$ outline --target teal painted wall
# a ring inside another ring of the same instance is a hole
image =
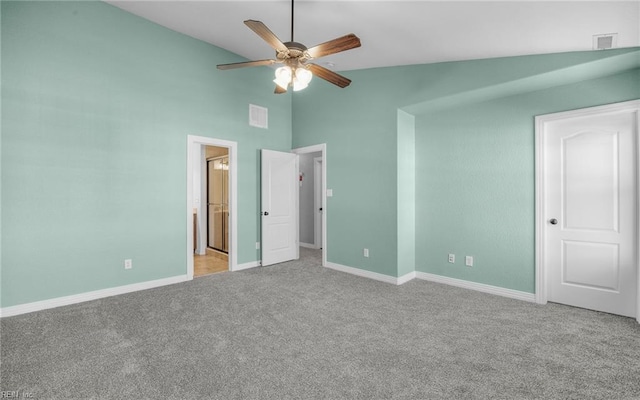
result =
[[[1,2],[2,66],[2,170],[2,307],[180,275],[186,273],[186,154],[187,134],[237,141],[239,155],[238,178],[238,263],[259,260],[255,247],[259,224],[258,149],[286,150],[291,148],[291,95],[273,96],[270,68],[216,71],[215,64],[242,61],[238,56],[157,25],[101,2]],[[269,130],[248,127],[248,103],[269,107]],[[133,270],[123,270],[123,259],[133,258]]]
[[[403,263],[415,247],[415,269],[528,292],[533,291],[533,135],[533,115],[541,111],[550,112],[639,98],[637,70],[640,65],[640,52],[637,48],[595,52],[580,52],[407,66],[343,72],[354,83],[342,90],[316,79],[304,92],[293,94],[293,147],[327,142],[327,185],[335,191],[327,206],[328,261],[393,276],[400,276],[411,269]],[[406,139],[399,128],[399,109],[416,116],[415,147],[415,244],[399,243],[405,233],[400,180],[407,161],[399,150]],[[500,184],[516,186],[518,192],[502,200],[488,188],[504,190]],[[446,254],[453,251],[459,256],[455,269],[446,269]],[[497,231],[500,244],[490,251],[481,247]],[[476,267],[470,270],[462,269],[465,254],[476,256]],[[503,228],[495,220],[506,211],[515,220]],[[458,124],[477,134],[453,134]],[[535,94],[545,90],[556,95],[554,100]],[[504,133],[525,128],[527,133],[509,136]],[[362,257],[362,247],[370,248],[371,258]],[[504,274],[513,264],[517,270]],[[514,106],[521,112],[511,115]],[[487,108],[492,112],[488,118],[484,113]],[[528,102],[513,105],[522,98]],[[494,136],[495,126],[502,131]],[[463,210],[461,204],[472,204]],[[472,238],[479,236],[472,247]]]
[[[356,77],[350,87],[341,89],[314,77],[306,91],[294,93],[293,108],[293,148],[322,143],[327,143],[326,155],[327,163],[327,188],[333,190],[333,197],[327,198],[326,208],[327,228],[327,261],[391,276],[397,276],[397,115],[397,110],[386,96],[400,96],[404,88],[378,84],[380,70],[366,70],[343,73],[349,78]],[[369,258],[363,257],[363,248],[369,248]]]
[[[239,147],[239,264],[259,259],[254,243],[259,237],[259,148],[281,150],[327,142],[327,181],[334,194],[327,202],[328,261],[397,277],[415,269],[529,292],[533,291],[533,115],[639,98],[639,49],[519,57],[344,72],[354,83],[344,91],[316,78],[304,92],[281,96],[272,95],[272,70],[264,68],[220,72],[214,65],[242,60],[236,55],[176,33],[101,2],[1,2],[1,138],[1,307],[185,274],[186,140],[188,134],[238,141]],[[269,107],[269,131],[247,126],[248,103]],[[461,256],[474,252],[476,268],[464,269]],[[453,269],[441,255],[453,251],[460,255]],[[412,140],[416,143],[414,159],[403,157]],[[135,268],[125,272],[123,259],[132,257]],[[513,219],[505,226],[495,221],[504,214]],[[361,256],[364,247],[371,249],[369,259]],[[415,132],[407,129],[415,114]]]
[[[535,293],[535,214],[534,117],[539,115],[635,99],[640,98],[640,68],[620,74],[537,91],[421,115],[417,118],[416,137],[416,177],[417,204],[416,225],[417,270],[531,293]],[[464,255],[474,256],[474,266],[470,268],[464,265]],[[452,265],[447,262],[447,253],[456,253],[456,263]]]
[[[2,184],[1,180],[2,174],[2,164],[1,160],[2,150],[2,95],[1,97],[2,85],[1,79],[2,73],[2,31],[1,27],[2,15],[2,8],[0,5],[0,308],[2,303],[1,302],[3,290],[2,289],[3,285],[2,272],[2,226]]]

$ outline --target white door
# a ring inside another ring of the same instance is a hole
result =
[[[638,266],[636,257],[637,239],[636,126],[637,112],[619,112],[583,116],[546,122],[544,128],[544,208],[545,266],[547,273],[548,301],[627,316],[635,317],[637,304]]]
[[[299,155],[262,149],[261,153],[262,215],[261,245],[262,253],[262,265],[264,266],[299,258],[298,237],[298,156]]]

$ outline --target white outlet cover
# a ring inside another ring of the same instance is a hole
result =
[[[473,257],[471,256],[466,256],[465,258],[465,262],[466,266],[470,266],[469,267],[473,266]]]

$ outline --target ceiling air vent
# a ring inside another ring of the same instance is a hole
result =
[[[618,33],[612,33],[608,34],[593,35],[593,50],[600,50],[609,49],[617,47],[617,39]]]
[[[268,110],[269,109],[251,104],[249,106],[249,122],[250,126],[267,129],[268,127]]]

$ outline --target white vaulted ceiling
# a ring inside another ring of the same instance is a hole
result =
[[[404,65],[535,54],[591,50],[593,46],[593,35],[617,33],[617,48],[640,46],[640,1],[538,1],[532,2],[515,0],[494,2],[480,1],[313,1],[301,0],[295,2],[295,40],[309,47],[349,33],[355,33],[361,40],[363,47],[322,58],[318,63],[338,71]],[[108,3],[173,30],[210,43],[252,60],[273,58],[274,52],[263,40],[243,24],[244,19],[262,20],[282,41],[290,41],[290,1],[136,1],[132,0],[118,1],[109,0]]]

